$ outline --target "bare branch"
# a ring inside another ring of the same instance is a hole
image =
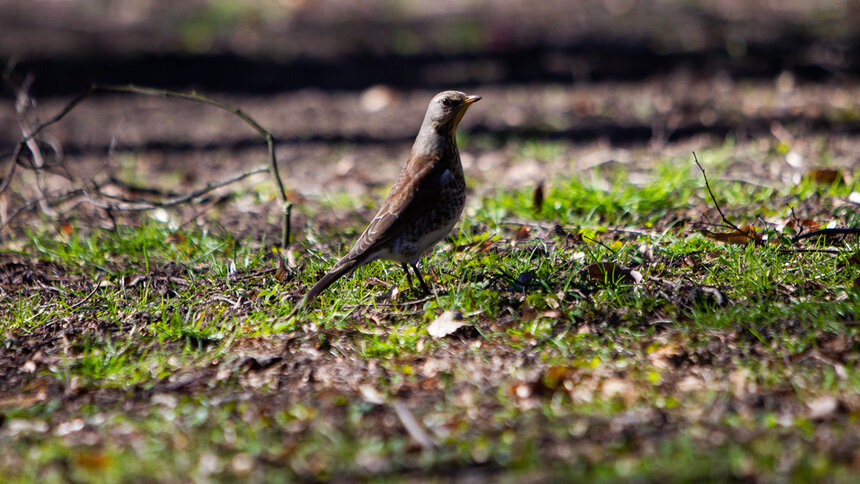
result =
[[[214,183],[210,183],[203,187],[180,197],[175,198],[164,201],[139,199],[130,199],[98,192],[99,196],[115,200],[120,202],[145,206],[143,209],[160,208],[167,208],[189,202],[219,188],[239,181],[253,175],[269,171],[268,168],[258,168],[247,172],[241,173],[230,178]],[[128,210],[121,207],[114,207],[123,210]]]
[[[287,247],[291,234],[291,204],[287,198],[285,189],[278,169],[275,150],[275,140],[273,135],[242,110],[234,106],[212,98],[201,95],[193,91],[189,93],[180,92],[136,86],[132,85],[125,86],[93,85],[92,92],[123,92],[170,98],[178,98],[211,105],[234,114],[250,126],[267,141],[269,160],[269,168],[276,185],[282,206],[283,225],[282,238],[282,247]]]
[[[0,226],[0,231],[7,227],[18,215],[44,202],[66,201],[78,196],[84,195],[87,191],[85,189],[80,187],[55,195],[44,195],[34,200],[29,201],[19,208],[9,216],[6,219]]]
[[[15,173],[15,167],[19,162],[22,151],[29,146],[44,129],[64,119],[72,110],[95,94],[107,92],[129,93],[168,98],[177,98],[211,105],[231,113],[240,118],[266,140],[268,151],[269,167],[265,170],[254,170],[215,184],[209,185],[184,196],[164,202],[142,201],[127,201],[127,203],[141,203],[145,206],[133,207],[123,207],[112,204],[101,204],[94,199],[90,202],[107,209],[140,210],[156,207],[169,207],[190,201],[217,188],[262,171],[269,171],[275,182],[282,207],[282,247],[286,247],[289,243],[291,235],[291,213],[292,205],[287,198],[285,188],[278,169],[275,148],[275,139],[273,135],[242,110],[230,104],[192,92],[181,92],[130,85],[124,86],[102,85],[93,85],[90,89],[80,94],[61,109],[57,114],[33,128],[27,130],[12,155],[10,168],[0,185],[0,194],[8,188]],[[34,169],[41,170],[41,165],[37,164]],[[47,198],[43,196],[39,200]]]

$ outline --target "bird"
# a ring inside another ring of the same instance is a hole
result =
[[[314,299],[335,282],[360,267],[376,260],[391,260],[400,263],[411,289],[412,285],[409,269],[413,270],[425,294],[431,293],[417,265],[421,257],[447,235],[459,219],[465,204],[466,185],[456,141],[456,130],[467,109],[482,97],[457,91],[444,91],[435,95],[431,100],[407,160],[378,212],[351,248],[306,294],[289,316],[293,315],[303,306]]]

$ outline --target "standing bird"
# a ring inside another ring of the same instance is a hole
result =
[[[432,98],[405,166],[397,178],[381,208],[346,256],[341,259],[310,289],[301,303],[292,311],[291,315],[316,297],[337,280],[358,268],[375,260],[384,259],[400,262],[412,287],[409,266],[414,271],[425,293],[431,293],[416,265],[423,254],[446,236],[457,222],[465,204],[465,181],[456,141],[457,126],[470,105],[480,100],[481,96],[467,95],[458,91],[443,91]]]

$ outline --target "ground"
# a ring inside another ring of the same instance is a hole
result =
[[[667,3],[660,22],[642,12],[651,3],[585,2],[575,13],[563,2],[529,10],[523,2],[489,2],[494,8],[374,2],[339,9],[325,2],[284,2],[280,16],[262,15],[275,4],[260,2],[236,19],[225,4],[204,1],[191,10],[156,2],[119,2],[110,20],[59,2],[48,16],[0,1],[0,43],[21,57],[13,82],[32,69],[30,126],[50,118],[92,82],[132,82],[164,88],[194,88],[241,108],[272,133],[292,215],[291,244],[280,248],[281,205],[273,178],[265,171],[173,207],[136,211],[106,209],[116,198],[163,201],[266,164],[266,142],[238,118],[206,104],[134,95],[102,94],[87,100],[42,134],[47,169],[37,173],[26,160],[1,198],[0,322],[0,473],[12,482],[63,481],[498,480],[850,482],[860,467],[860,335],[860,248],[854,233],[799,237],[818,229],[857,228],[860,103],[856,39],[850,28],[859,11],[852,3],[781,7],[757,2]],[[467,208],[455,231],[422,262],[433,296],[410,290],[398,265],[377,261],[336,284],[295,321],[285,316],[363,229],[402,166],[429,98],[444,86],[482,95],[461,123],[459,141],[469,188]],[[12,152],[22,132],[10,97],[0,99],[0,153]],[[319,30],[358,25],[367,30],[336,42]],[[56,18],[74,19],[77,29],[56,30]],[[89,191],[37,202],[80,186]],[[365,74],[366,65],[397,68]],[[174,69],[186,61],[201,71]]]

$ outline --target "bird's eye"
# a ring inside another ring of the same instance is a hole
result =
[[[451,107],[453,104],[453,100],[449,98],[443,98],[441,101],[443,105],[447,107]]]

